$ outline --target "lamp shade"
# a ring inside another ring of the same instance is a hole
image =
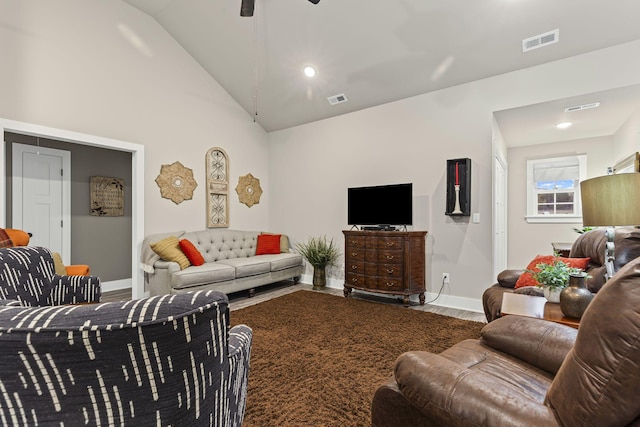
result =
[[[621,174],[607,175],[586,180],[580,183],[581,191],[583,226],[611,226],[640,225],[640,173],[623,173]]]

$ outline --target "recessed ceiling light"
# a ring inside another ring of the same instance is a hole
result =
[[[556,124],[556,126],[559,129],[564,129],[569,128],[572,124],[572,122],[563,122]]]
[[[307,77],[311,78],[316,76],[317,74],[317,73],[316,69],[312,66],[307,65],[307,66],[304,67],[304,73]]]

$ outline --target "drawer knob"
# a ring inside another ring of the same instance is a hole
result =
[[[386,282],[386,286],[388,287],[392,287],[395,285],[391,282]]]
[[[358,268],[358,266],[357,265],[353,265],[351,266],[352,270],[357,270]]]
[[[388,269],[386,270],[388,274],[393,274],[394,270],[395,269]]]
[[[394,255],[387,255],[386,258],[387,260],[391,260],[394,259]]]
[[[356,252],[352,252],[351,255],[353,257],[355,257],[359,254]]]
[[[355,283],[359,280],[357,278],[353,278],[351,279],[353,283]]]
[[[390,247],[394,246],[395,243],[393,242],[386,242],[386,244],[389,248]]]

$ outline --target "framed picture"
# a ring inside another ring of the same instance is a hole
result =
[[[124,216],[124,180],[119,178],[112,177],[92,176],[90,179],[90,214],[94,216]]]
[[[636,152],[615,164],[613,167],[613,174],[622,173],[636,173],[640,172],[640,152]]]
[[[470,204],[471,192],[471,158],[459,158],[447,160],[446,173],[446,208],[445,215],[454,216],[471,216]]]

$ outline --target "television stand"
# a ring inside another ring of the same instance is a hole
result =
[[[345,231],[345,275],[344,294],[347,298],[354,289],[377,293],[396,295],[402,295],[404,305],[409,307],[409,296],[418,293],[421,306],[425,304],[425,242],[427,231]]]

